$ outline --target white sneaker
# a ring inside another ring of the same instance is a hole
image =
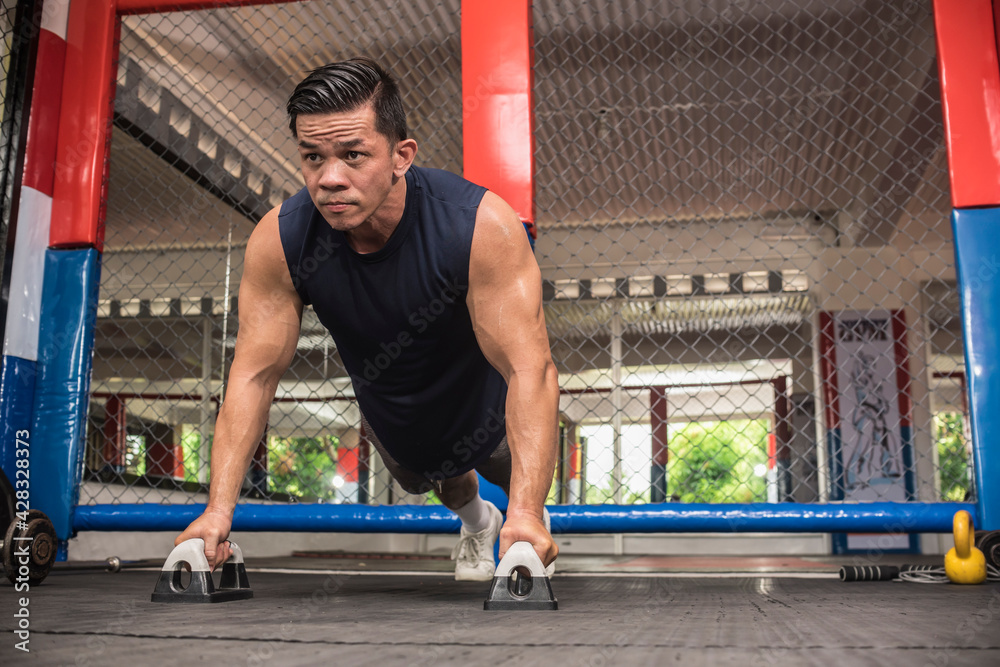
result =
[[[545,528],[551,533],[551,519],[548,510],[545,508],[543,508],[543,517]],[[546,577],[552,577],[554,573],[555,567],[555,561],[554,561],[545,567],[545,573]]]
[[[461,530],[460,539],[452,551],[451,559],[456,560],[455,579],[459,581],[492,581],[495,572],[494,547],[503,523],[503,517],[500,511],[490,501],[485,501],[490,507],[490,523],[488,527],[477,533],[468,533],[463,525]]]

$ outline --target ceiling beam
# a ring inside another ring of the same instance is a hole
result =
[[[891,162],[881,174],[875,187],[874,200],[862,218],[860,231],[855,242],[861,246],[876,246],[888,244],[902,219],[909,203],[925,180],[924,176],[937,151],[941,147],[943,135],[936,59],[934,59],[921,89],[914,97],[909,116],[898,137]]]
[[[219,134],[176,96],[164,87],[157,85],[134,60],[126,59],[124,83],[118,85],[113,124],[151,150],[165,162],[252,221],[257,223],[273,206],[271,194],[280,187],[268,173]],[[140,87],[155,90],[159,100],[158,110],[148,106],[140,96]],[[203,150],[202,146],[214,146],[214,156]],[[287,198],[291,193],[280,191],[280,199]],[[250,180],[255,180],[259,185],[253,187]]]

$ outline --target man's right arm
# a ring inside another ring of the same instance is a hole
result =
[[[216,424],[212,447],[210,493],[206,511],[175,540],[175,544],[196,537],[204,538],[206,558],[213,569],[230,557],[231,551],[225,542],[230,531],[233,514],[252,455],[266,427],[269,411],[278,383],[289,365],[296,349],[303,305],[292,283],[282,249],[278,227],[278,208],[264,216],[252,234],[247,246],[239,294],[239,329],[233,364],[230,369],[225,396]]]

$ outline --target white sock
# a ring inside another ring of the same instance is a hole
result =
[[[489,525],[491,516],[490,509],[490,504],[484,500],[477,494],[470,502],[460,508],[453,510],[461,519],[466,532],[476,533],[486,529]]]

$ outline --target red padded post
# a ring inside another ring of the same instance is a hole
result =
[[[994,15],[994,0],[934,0],[935,22],[945,135],[947,145],[953,207],[960,208],[1000,205],[1000,65]]]
[[[532,115],[533,111],[532,82],[533,46],[531,6],[529,0],[463,0],[462,5],[462,28],[463,147],[464,173],[466,178],[490,189],[509,203],[534,235],[534,163]]]
[[[186,11],[202,9],[289,3],[297,0],[118,0],[117,9],[119,14],[157,13],[175,11]]]
[[[118,20],[113,3],[106,0],[73,0],[70,7],[66,43],[66,56],[56,155],[52,218],[50,232],[50,247],[58,248],[101,247],[104,232],[99,224],[106,177],[106,160],[114,94]]]

